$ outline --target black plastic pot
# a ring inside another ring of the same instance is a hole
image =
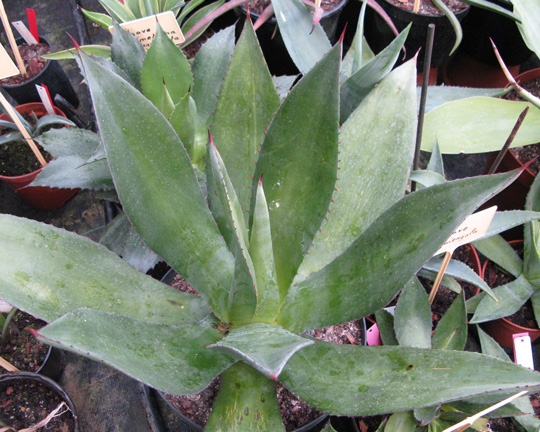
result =
[[[35,85],[45,84],[49,90],[50,94],[52,98],[59,94],[76,107],[79,105],[79,100],[66,74],[60,65],[57,60],[48,60],[41,72],[33,78],[21,84],[11,86],[7,85],[0,85],[8,94],[20,104],[35,102],[42,102],[36,89]],[[52,48],[48,40],[44,38],[40,37],[40,42],[48,44]],[[23,38],[17,38],[18,45],[23,42]]]
[[[70,410],[73,418],[74,424],[73,432],[78,432],[79,430],[78,422],[75,407],[68,394],[56,383],[51,379],[38,374],[29,372],[18,372],[16,373],[11,373],[0,375],[0,389],[13,384],[19,381],[30,381],[43,386],[59,395],[63,399]]]
[[[456,39],[454,30],[446,15],[423,15],[406,10],[395,5],[386,0],[376,0],[390,17],[396,27],[400,32],[413,22],[405,44],[406,56],[399,56],[398,65],[414,57],[419,50],[418,63],[421,69],[424,59],[424,47],[426,43],[428,26],[432,23],[436,25],[431,64],[431,68],[439,68],[448,57]],[[385,21],[374,11],[368,8],[365,26],[365,36],[369,45],[374,52],[378,53],[391,43],[395,36]],[[461,22],[469,11],[469,7],[454,14]]]
[[[277,28],[277,19],[273,17],[263,24],[257,31],[258,40],[270,70],[272,74],[277,76],[284,75],[297,75],[299,72],[289,55],[282,38]],[[322,17],[320,23],[325,32],[333,45],[337,40],[336,32],[340,16],[348,0],[341,0],[339,4],[333,9],[325,12]],[[259,14],[250,11],[250,16],[254,22],[259,18]],[[243,7],[235,10],[240,13],[245,17],[247,10]]]
[[[465,18],[462,23],[463,33],[463,40],[461,46],[463,51],[480,61],[487,64],[497,66],[499,65],[493,50],[490,39],[494,41],[503,59],[508,66],[514,66],[525,62],[533,53],[528,48],[524,42],[515,22],[499,14],[477,7],[471,6],[470,12]],[[506,0],[491,0],[489,1],[507,9],[512,11],[512,5],[510,1]]]

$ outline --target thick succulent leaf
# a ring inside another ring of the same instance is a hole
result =
[[[511,0],[514,8],[514,12],[521,22],[518,26],[524,41],[530,49],[538,55],[540,52],[540,31],[538,27],[538,22],[540,22],[540,5],[535,0]]]
[[[344,81],[361,67],[373,59],[375,55],[369,46],[365,38],[361,35],[357,31],[353,43],[347,52],[343,60],[342,73],[342,80]],[[357,42],[360,37],[361,39],[361,61],[358,61],[359,56],[357,54],[358,49],[357,48]]]
[[[436,142],[433,149],[426,169],[433,172],[438,174],[444,178],[445,178],[444,164],[441,152],[437,142]]]
[[[61,116],[55,115],[47,115],[38,119],[37,123],[36,123],[34,132],[32,137],[35,137],[41,133],[43,129],[50,126],[61,125],[65,125],[75,127],[76,125],[71,121]]]
[[[284,99],[289,93],[298,77],[293,75],[284,75],[280,76],[273,76],[272,78],[277,91],[280,97],[280,99]]]
[[[24,139],[22,135],[23,134],[21,134],[17,132],[11,132],[11,133],[0,136],[0,144],[6,144],[12,142],[20,141],[20,140]]]
[[[252,259],[257,285],[258,302],[253,321],[270,323],[274,323],[280,306],[280,299],[274,260],[270,226],[270,222],[267,204],[261,180],[257,187],[256,201],[254,210],[253,225],[251,231],[249,247],[249,253]]]
[[[445,287],[453,291],[458,295],[462,290],[462,288],[455,278],[448,275],[447,276],[446,271],[441,281],[441,286]],[[417,276],[424,278],[433,282],[436,280],[438,272],[433,272],[422,268],[417,272]]]
[[[372,415],[409,410],[491,392],[502,392],[530,386],[534,390],[540,387],[540,375],[534,371],[497,359],[476,353],[402,347],[372,347],[343,345],[318,342],[299,351],[291,358],[280,375],[281,382],[295,394],[308,404],[323,411],[339,415]],[[471,374],[471,364],[482,364]],[[396,397],[396,395],[407,395],[407,397]]]
[[[482,353],[492,356],[499,359],[511,362],[511,359],[501,346],[492,338],[485,332],[484,332],[480,326],[476,326],[478,333],[478,338],[480,342],[481,348]]]
[[[139,0],[124,0],[124,3],[134,15],[138,18],[142,18],[144,16],[142,16],[139,4]]]
[[[220,155],[211,141],[208,147],[207,168],[208,190],[208,200],[211,211],[227,244],[235,257],[235,271],[234,278],[229,295],[229,323],[244,324],[251,321],[257,305],[257,291],[255,273],[248,249],[249,242],[247,229],[241,207],[226,168]]]
[[[401,293],[396,307],[394,319],[394,325],[397,339],[400,346],[407,346],[421,348],[431,348],[431,338],[432,322],[431,307],[425,289],[416,277],[412,277]]]
[[[328,52],[331,47],[329,40],[320,24],[313,26],[313,17],[301,0],[272,0],[272,5],[274,9],[274,13],[277,20],[280,33],[289,54],[294,63],[302,74],[308,73],[321,58]]]
[[[205,17],[209,15],[220,7],[224,4],[225,0],[217,0],[210,3],[205,6],[198,8],[197,5],[198,1],[193,3],[195,4],[193,10],[194,11],[181,26],[181,29],[184,35],[185,35],[200,21]],[[210,25],[210,21],[209,23],[203,26],[198,28],[196,32],[191,34],[183,43],[180,47],[184,48],[197,39],[201,36]],[[191,0],[188,4],[188,9],[192,2]],[[202,5],[205,1],[201,1],[200,4]],[[185,12],[183,10],[182,14]]]
[[[143,94],[157,106],[160,106],[163,89],[164,84],[175,106],[188,93],[193,81],[190,66],[186,57],[182,51],[167,35],[162,29],[159,24],[156,29],[156,34],[144,58],[141,71],[141,85]]]
[[[540,291],[536,290],[534,294],[531,297],[531,302],[537,323],[540,322]]]
[[[519,398],[512,403],[518,409],[527,414],[523,415],[519,415],[515,416],[513,420],[518,423],[528,432],[538,432],[540,429],[540,420],[535,416],[528,395],[526,395],[520,398]]]
[[[256,184],[262,176],[264,183],[266,196],[269,207],[273,247],[280,292],[283,297],[297,272],[299,266],[312,243],[314,237],[327,213],[336,179],[338,156],[338,131],[340,46],[336,45],[293,89],[281,105],[267,131],[256,166],[252,189],[254,193]]]
[[[110,16],[115,20],[119,22],[123,22],[130,21],[136,19],[136,17],[128,7],[124,3],[117,0],[99,0],[99,2]]]
[[[143,47],[136,37],[129,32],[123,29],[114,21],[114,30],[111,47],[111,57],[113,62],[122,69],[125,74],[129,77],[130,83],[134,85],[136,88],[140,88],[141,84],[141,70],[146,53]]]
[[[540,222],[535,220],[525,225],[524,230],[524,273],[529,281],[536,286],[540,286]],[[526,201],[526,210],[540,211],[540,181],[535,178],[528,193]]]
[[[197,106],[190,94],[187,94],[175,107],[169,118],[171,124],[178,135],[192,161],[196,158],[195,143],[197,130],[198,118]]]
[[[210,299],[212,310],[226,321],[227,300],[233,273],[234,261],[208,209],[186,152],[172,127],[151,102],[125,81],[84,55],[82,57],[99,127],[118,195],[131,222],[146,244],[181,274],[203,296]],[[144,118],[144,123],[138,120]]]
[[[417,425],[414,415],[412,411],[407,411],[405,412],[395,413],[391,415],[386,424],[383,432],[415,432]]]
[[[489,11],[492,11],[501,15],[505,16],[505,17],[515,21],[519,21],[519,17],[511,11],[502,6],[488,0],[464,0],[464,2],[473,6],[485,9]]]
[[[230,356],[246,362],[270,379],[276,380],[289,359],[298,351],[317,342],[313,340],[304,338],[295,334],[291,333],[276,325],[260,323],[254,323],[252,324],[232,329],[223,339],[208,347],[218,349],[225,352]]]
[[[214,35],[207,41],[203,45],[195,57],[192,70],[194,83],[192,95],[197,107],[200,125],[209,125],[211,117],[215,110],[219,92],[230,63],[234,49],[234,26],[230,26]]]
[[[472,97],[447,103],[440,106],[426,114],[422,138],[422,150],[431,151],[436,139],[443,154],[480,153],[491,151],[499,151],[503,146],[521,112],[525,109],[527,103],[501,99],[484,97]],[[517,147],[535,143],[540,141],[540,109],[531,108],[510,147]],[[498,120],[493,122],[493,115],[496,111]]]
[[[415,64],[412,60],[389,74],[365,100],[342,127],[340,135],[338,180],[330,209],[331,213],[323,223],[321,229],[299,270],[295,282],[306,278],[313,272],[322,268],[339,255],[385,210],[403,196],[407,183],[414,150],[416,131],[415,84],[416,80]]]
[[[470,323],[480,323],[493,320],[511,315],[517,311],[531,296],[535,292],[535,287],[531,285],[523,275],[515,280],[507,284],[492,289],[498,301],[498,302],[487,296],[483,297],[476,309]]]
[[[501,93],[504,89],[502,88],[486,88],[484,89],[480,88],[458,87],[443,85],[439,86],[430,86],[427,95],[425,110],[426,113],[443,104],[457,100],[476,96],[495,97]],[[418,91],[418,102],[419,104],[421,95]]]
[[[276,110],[279,105],[280,100],[267,67],[250,20],[246,20],[245,26],[234,53],[229,70],[225,78],[218,101],[211,130],[215,144],[222,156],[235,189],[241,206],[244,211],[248,210],[251,193],[250,188],[252,181],[251,177],[261,144],[264,138],[264,133]],[[247,222],[247,212],[244,216]]]
[[[523,262],[515,250],[507,242],[504,238],[499,235],[495,235],[491,237],[479,240],[473,243],[478,252],[485,256],[488,259],[501,267],[516,278],[523,273]]]
[[[477,286],[490,295],[494,295],[491,289],[486,283],[474,270],[464,263],[456,260],[450,260],[449,264],[445,271],[445,276],[447,275]],[[438,256],[429,260],[423,267],[424,270],[427,270],[437,274],[441,267],[443,260],[442,256]]]
[[[496,212],[488,230],[482,238],[490,237],[503,232],[509,229],[526,223],[532,221],[537,221],[540,217],[540,212],[536,211],[518,210],[511,210],[509,211],[498,211]]]
[[[462,351],[465,347],[467,336],[467,313],[463,292],[455,300],[439,322],[433,334],[432,341],[433,348],[451,350]]]
[[[195,323],[179,326],[150,324],[115,314],[87,309],[79,309],[64,316],[40,330],[37,338],[45,343],[71,351],[112,366],[126,374],[156,389],[175,394],[191,394],[202,390],[221,372],[235,362],[231,357],[208,349],[205,346],[219,340],[222,335],[214,328],[215,324],[211,318]]]
[[[410,25],[401,32],[399,36],[373,59],[352,75],[341,85],[341,102],[340,106],[341,112],[341,123],[345,122],[366,96],[375,86],[379,82],[392,70],[409,32]]]
[[[276,395],[275,383],[259,373],[248,365],[238,362],[225,371],[221,376],[221,382],[220,389],[205,430],[209,432],[285,432],[278,406]]]
[[[452,232],[475,208],[507,184],[517,173],[509,173],[458,180],[418,191],[405,197],[377,218],[370,226],[344,253],[323,269],[291,288],[289,295],[281,311],[280,321],[285,328],[295,332],[346,322],[368,315],[385,306],[446,240]]]
[[[95,153],[100,145],[100,138],[99,134],[84,129],[74,128],[62,128],[60,129],[52,129],[46,132],[35,139],[43,148],[55,158],[63,156],[78,156],[87,160]]]
[[[125,213],[122,212],[107,225],[99,240],[100,243],[121,257],[125,261],[140,271],[144,273],[151,269],[159,262],[160,258],[144,244],[129,222]]]
[[[414,417],[421,425],[428,425],[436,418],[440,415],[440,406],[436,405],[436,406],[421,408],[416,409],[413,411]]]
[[[113,19],[108,15],[100,13],[98,13],[86,10],[85,9],[81,7],[80,9],[83,14],[84,15],[92,21],[107,30],[113,25]]]
[[[151,323],[178,324],[200,320],[210,312],[206,303],[198,297],[182,293],[139,272],[104,247],[76,234],[32,221],[7,215],[0,215],[0,297],[19,308],[48,322],[56,319],[68,312],[81,307],[116,313]]]
[[[144,16],[148,16],[156,14],[160,12],[158,0],[139,0],[139,5],[141,14]]]
[[[380,334],[381,339],[384,345],[391,346],[399,345],[396,336],[394,326],[394,316],[386,310],[382,309],[376,313],[376,319]]]

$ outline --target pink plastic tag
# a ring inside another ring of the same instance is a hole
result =
[[[531,340],[529,334],[530,333],[522,333],[513,335],[514,351],[514,362],[517,364],[528,368],[534,370],[534,365]]]
[[[380,332],[378,328],[377,324],[373,324],[366,332],[366,341],[368,345],[373,346],[380,346],[382,345],[382,341],[380,337]]]

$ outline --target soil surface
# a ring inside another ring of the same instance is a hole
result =
[[[28,428],[46,420],[63,402],[63,399],[55,392],[40,383],[29,380],[19,380],[0,383],[0,418],[3,422],[16,430]],[[57,412],[55,416],[50,418],[46,425],[36,430],[45,430],[51,432],[70,432],[74,430],[74,421],[72,413],[64,403]]]
[[[37,319],[25,313],[18,311],[12,320],[9,329],[9,337],[8,342],[4,345],[0,344],[0,356],[2,357],[18,369],[22,371],[35,372],[40,368],[46,358],[49,347],[39,341],[26,330],[29,328],[38,330],[45,326],[45,322]],[[0,369],[0,373],[5,372]]]
[[[418,13],[422,15],[444,15],[435,5],[431,0],[420,0],[420,7]],[[463,10],[468,7],[468,5],[458,0],[444,0],[444,3],[455,13],[459,12]],[[414,5],[414,0],[387,0],[388,2],[405,10],[413,11]]]
[[[528,169],[536,176],[540,170],[540,161],[537,156],[540,156],[540,143],[521,147],[517,147],[510,150],[520,162],[524,164],[536,158],[529,166]],[[524,89],[536,96],[540,96],[540,78],[537,78],[520,84]],[[515,90],[512,90],[504,96],[504,99],[518,101],[525,101]]]
[[[42,43],[35,45],[28,45],[24,42],[19,45],[19,50],[28,73],[24,77],[21,74],[1,80],[0,79],[0,84],[6,86],[11,86],[18,85],[30,80],[41,72],[47,62],[47,60],[41,58],[42,56],[50,53],[50,47],[46,43]]]

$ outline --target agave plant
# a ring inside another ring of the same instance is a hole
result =
[[[221,387],[206,430],[283,431],[275,394],[275,384],[278,380],[307,403],[322,411],[342,415],[367,415],[408,410],[487,393],[497,395],[523,387],[538,388],[540,380],[534,372],[481,354],[420,348],[345,346],[313,340],[305,331],[355,320],[384,307],[407,283],[470,212],[515,177],[513,173],[466,179],[430,187],[403,197],[412,160],[416,117],[415,67],[411,61],[392,72],[373,89],[339,127],[341,48],[338,44],[280,101],[249,22],[240,37],[221,88],[210,130],[212,138],[207,147],[205,196],[186,150],[173,127],[157,107],[124,78],[83,53],[80,59],[91,93],[102,140],[114,184],[128,218],[147,245],[189,281],[201,297],[181,293],[137,271],[107,249],[75,234],[12,216],[0,215],[0,297],[51,323],[36,334],[39,339],[111,365],[153,387],[174,394],[189,394],[202,390],[220,374]],[[482,369],[470,374],[471,364],[482,364]]]

